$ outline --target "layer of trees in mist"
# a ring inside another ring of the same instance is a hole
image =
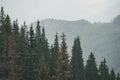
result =
[[[84,63],[83,54],[82,50],[79,36],[75,37],[72,48],[72,56],[70,57],[67,51],[67,46],[66,37],[64,33],[61,34],[60,39],[59,38],[58,34],[56,33],[54,41],[54,43],[50,45],[46,36],[44,27],[40,27],[40,23],[38,20],[37,23],[36,29],[34,32],[32,23],[29,29],[24,21],[22,26],[18,26],[18,21],[16,20],[12,22],[10,19],[9,15],[6,15],[3,9],[3,7],[1,7],[0,16],[0,80],[120,80],[120,78],[119,73],[115,73],[113,68],[109,69],[107,65],[106,59],[105,59],[98,65],[97,66],[93,51],[91,52],[85,65]]]

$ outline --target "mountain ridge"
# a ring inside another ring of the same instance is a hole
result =
[[[54,43],[53,42],[55,33],[58,32],[60,35],[63,31],[66,35],[68,47],[68,53],[71,53],[71,51],[74,39],[77,35],[80,37],[82,49],[83,51],[83,55],[86,61],[87,58],[91,51],[92,52],[94,53],[96,58],[97,64],[99,64],[101,60],[103,60],[105,58],[107,59],[108,67],[109,65],[111,69],[113,67],[115,70],[120,72],[120,61],[119,63],[120,55],[120,24],[120,15],[119,15],[112,20],[113,21],[107,22],[103,22],[105,23],[100,22],[96,22],[92,23],[86,20],[79,20],[71,21],[63,20],[49,19],[45,19],[41,21],[40,22],[41,25],[45,27],[46,33],[46,35],[50,44]]]

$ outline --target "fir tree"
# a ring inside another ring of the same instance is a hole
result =
[[[61,45],[61,49],[59,55],[58,69],[57,76],[57,80],[70,80],[71,78],[71,66],[70,66],[68,58],[70,57],[68,57],[67,48],[66,39],[64,34],[63,32],[61,38],[62,40]]]
[[[84,67],[82,55],[82,49],[81,49],[79,37],[77,37],[76,39],[75,37],[74,44],[72,50],[72,57],[71,62],[73,74],[73,80],[85,80]]]
[[[40,21],[38,19],[36,29],[36,35],[35,36],[37,40],[41,39],[41,30]]]
[[[19,53],[21,49],[20,46],[21,42],[20,44],[20,35],[19,31],[18,20],[14,21],[13,22],[13,36],[16,42],[16,49],[17,53]]]
[[[5,13],[3,7],[1,7],[0,16],[0,33],[3,33],[4,28],[5,16],[6,18]]]
[[[98,71],[97,66],[95,60],[94,54],[91,52],[91,54],[90,54],[85,67],[85,76],[86,80],[98,80]]]
[[[56,75],[57,77],[56,72],[57,74],[57,69],[58,57],[59,51],[59,47],[58,34],[56,32],[54,43],[55,44],[51,46],[50,53],[50,69],[49,74],[50,72],[49,76],[50,74],[50,79],[52,80],[56,80]]]
[[[50,52],[48,42],[48,40],[45,35],[45,30],[43,26],[42,30],[42,34],[41,45],[42,46],[41,49],[41,53],[44,57],[46,62],[49,64],[50,64]]]
[[[110,73],[110,80],[116,80],[116,78],[115,73],[113,67]]]
[[[36,31],[35,35],[35,39],[36,45],[35,50],[36,56],[37,58],[36,57],[38,63],[40,56],[41,58],[42,50],[42,40],[41,29],[40,22],[38,20],[37,22],[36,30],[35,33]]]
[[[35,40],[36,44],[35,51],[35,57],[36,55],[35,62],[36,74],[37,78],[39,74],[39,65],[42,65],[39,63],[42,53],[42,41],[41,28],[39,20],[38,19],[36,29],[35,33],[36,31],[35,36]]]
[[[2,42],[3,31],[5,19],[5,15],[3,7],[1,7],[0,14],[0,77],[4,76],[3,75],[3,66],[2,65],[3,59],[2,55],[3,57],[2,53],[3,47],[3,42],[2,44],[3,40]]]
[[[28,40],[28,54],[26,54],[25,65],[26,63],[25,67],[25,71],[26,77],[25,75],[25,80],[34,80],[35,78],[35,63],[34,65],[35,59],[35,51],[34,53],[35,45],[35,40],[34,33],[32,25],[31,26],[29,31]]]
[[[109,73],[108,66],[106,64],[106,59],[103,60],[105,61],[102,61],[99,67],[99,80],[109,80]]]
[[[58,33],[56,33],[54,43],[54,53],[56,60],[57,62],[58,60],[59,48],[59,44]]]
[[[20,45],[19,46],[20,50],[19,51],[21,55],[26,53],[27,51],[27,46],[26,48],[27,44],[26,46],[27,42],[26,35],[26,30],[27,26],[25,22],[24,23],[20,29],[20,38],[19,42],[20,40]]]
[[[27,45],[26,36],[26,30],[27,24],[26,26],[25,21],[24,23],[20,29],[20,43],[22,44],[19,45],[20,51],[20,61],[19,62],[20,66],[19,67],[21,68],[19,76],[20,78],[20,80],[25,80],[26,74],[26,66],[27,68],[26,63],[27,59],[28,55],[27,57],[28,51],[26,45],[27,47],[26,43]]]
[[[118,72],[116,80],[120,80],[120,76]]]
[[[7,80],[17,80],[17,74],[19,73],[16,71],[20,69],[17,67],[17,60],[19,57],[19,56],[16,52],[15,54],[16,51],[15,50],[16,44],[14,39],[12,35],[11,28],[12,30],[11,26],[10,19],[8,15],[7,16],[5,20],[5,24],[4,28],[5,26],[3,33],[3,38],[2,36],[3,42],[3,53],[2,51],[3,57],[3,64],[4,68],[5,72],[4,70],[4,75]]]

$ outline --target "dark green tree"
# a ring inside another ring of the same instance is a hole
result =
[[[18,20],[14,21],[13,22],[13,36],[16,42],[16,49],[17,53],[19,53],[21,49],[20,46],[21,42],[20,44],[20,35],[18,23]]]
[[[105,61],[102,61],[99,67],[99,80],[109,80],[109,72],[108,67],[106,63],[106,59],[103,60]]]
[[[57,62],[58,60],[59,48],[59,44],[58,33],[56,33],[54,43],[54,53],[56,60]]]
[[[32,55],[35,47],[35,37],[33,27],[32,23],[31,25],[29,33],[30,33],[29,37],[30,35],[29,40],[29,51]]]
[[[82,56],[82,53],[83,55],[80,43],[80,40],[78,36],[76,39],[75,37],[74,44],[72,50],[72,55],[71,62],[73,74],[73,80],[85,80],[84,68],[84,64]]]
[[[110,80],[116,80],[116,77],[113,67],[110,73]]]
[[[69,63],[69,58],[68,60],[69,57],[67,52],[67,48],[66,39],[64,33],[62,33],[61,40],[62,40],[61,45],[61,47],[59,55],[58,67],[57,74],[57,80],[70,80],[72,76],[71,73],[71,65]]]
[[[57,77],[56,72],[57,74],[57,69],[58,57],[59,51],[59,47],[58,34],[56,32],[54,43],[51,47],[50,52],[50,64],[49,68],[50,68],[49,74],[50,76],[50,80],[56,80],[56,75]]]
[[[40,21],[38,19],[36,28],[36,32],[35,36],[37,40],[41,39],[41,30]]]
[[[42,30],[42,34],[41,43],[42,43],[41,46],[42,44],[41,51],[42,49],[41,53],[44,57],[47,64],[48,63],[49,65],[50,59],[50,52],[48,42],[48,40],[45,35],[45,30],[43,26]]]
[[[85,67],[85,76],[86,80],[98,80],[98,71],[97,66],[95,60],[94,54],[91,52],[91,54],[90,54]]]
[[[28,42],[27,46],[28,52],[25,57],[25,80],[35,80],[35,63],[34,65],[35,61],[35,51],[34,53],[35,45],[35,38],[33,29],[32,25],[31,25],[27,39],[28,39],[27,44]]]
[[[36,31],[35,36],[35,40],[36,44],[35,51],[37,58],[36,58],[38,62],[40,58],[42,53],[42,40],[41,29],[40,22],[38,20],[37,22],[36,30],[35,33]]]
[[[35,54],[36,58],[35,59],[35,64],[36,72],[35,72],[38,79],[39,71],[39,67],[40,69],[39,65],[41,65],[39,61],[40,61],[41,55],[44,55],[42,53],[42,49],[43,45],[42,40],[41,28],[39,20],[38,19],[36,29],[35,33],[36,31],[35,36],[35,43],[36,41]]]
[[[16,43],[14,39],[11,31],[12,29],[11,22],[9,17],[8,14],[5,20],[5,22],[4,29],[2,38],[3,42],[3,51],[2,52],[3,56],[3,60],[4,74],[5,79],[10,80],[18,80],[18,76],[17,78],[19,68],[17,67],[18,65],[17,66],[17,61],[19,57],[20,56],[16,53],[15,49],[16,45]]]
[[[27,51],[27,47],[25,46],[29,45],[27,43],[26,34],[26,30],[27,26],[25,22],[24,23],[21,27],[20,30],[20,35],[19,33],[20,37],[20,41],[19,39],[20,43],[19,47],[21,49],[19,51],[21,55],[26,53]]]
[[[3,7],[1,7],[0,16],[0,33],[3,33],[4,26],[5,16],[6,18],[5,13]]]
[[[0,14],[0,77],[4,76],[3,75],[3,66],[2,65],[3,59],[2,55],[3,57],[2,53],[3,47],[3,42],[2,44],[3,40],[2,42],[3,31],[5,19],[5,15],[3,7],[1,7]]]
[[[24,80],[27,78],[25,78],[27,74],[26,73],[26,67],[27,69],[26,63],[28,55],[27,56],[28,52],[27,47],[25,47],[29,44],[27,44],[26,33],[26,28],[27,26],[24,21],[24,24],[21,26],[20,31],[20,41],[19,39],[20,43],[19,48],[20,48],[19,52],[20,56],[19,65],[20,63],[19,67],[22,69],[20,69],[20,73],[19,76],[20,80]]]
[[[120,80],[120,76],[118,72],[116,80]]]

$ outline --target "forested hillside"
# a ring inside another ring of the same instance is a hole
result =
[[[85,49],[83,49],[81,45],[84,38],[81,39],[81,42],[80,39],[79,34],[76,34],[73,39],[67,38],[68,35],[65,34],[68,34],[63,32],[61,33],[54,32],[53,34],[46,31],[50,30],[48,27],[48,29],[40,25],[40,21],[38,20],[36,24],[37,25],[31,24],[29,28],[29,25],[28,27],[25,21],[22,26],[18,25],[18,20],[16,20],[12,21],[9,15],[5,13],[3,7],[1,7],[0,16],[0,80],[120,80],[120,78],[119,73],[114,70],[114,66],[112,66],[113,68],[109,67],[107,64],[110,60],[106,60],[105,56],[100,59],[102,59],[99,64],[97,63],[96,59],[97,59],[95,50],[91,49],[90,51],[86,51],[89,56],[88,56],[85,61],[83,56]],[[47,38],[48,33],[50,35],[54,35],[54,39],[52,43],[49,43],[49,38]],[[72,44],[71,55],[70,54],[68,49]],[[88,21],[86,25],[92,25]],[[67,27],[66,32],[70,31]],[[92,38],[90,36],[92,33],[87,38]],[[68,40],[72,40],[69,43]],[[83,42],[84,45],[87,42]],[[99,46],[98,48],[103,47],[98,45]],[[101,53],[104,52],[101,49]],[[102,45],[106,48],[107,46]],[[86,23],[82,24],[82,25],[86,24]]]
[[[64,20],[46,19],[41,21],[41,25],[45,27],[46,31],[46,35],[49,39],[49,42],[52,43],[53,43],[53,37],[55,36],[50,34],[54,34],[56,32],[60,33],[64,32],[66,34],[68,46],[68,52],[71,53],[72,44],[75,36],[77,35],[80,36],[81,44],[83,51],[83,55],[85,60],[87,60],[87,57],[92,50],[97,58],[97,63],[99,64],[102,59],[105,58],[110,61],[107,63],[109,66],[110,67],[114,67],[116,71],[120,71],[120,60],[119,62],[120,56],[120,38],[120,15],[119,15],[113,19],[109,22],[104,23],[102,22],[96,22],[92,23],[86,20],[68,21]]]

